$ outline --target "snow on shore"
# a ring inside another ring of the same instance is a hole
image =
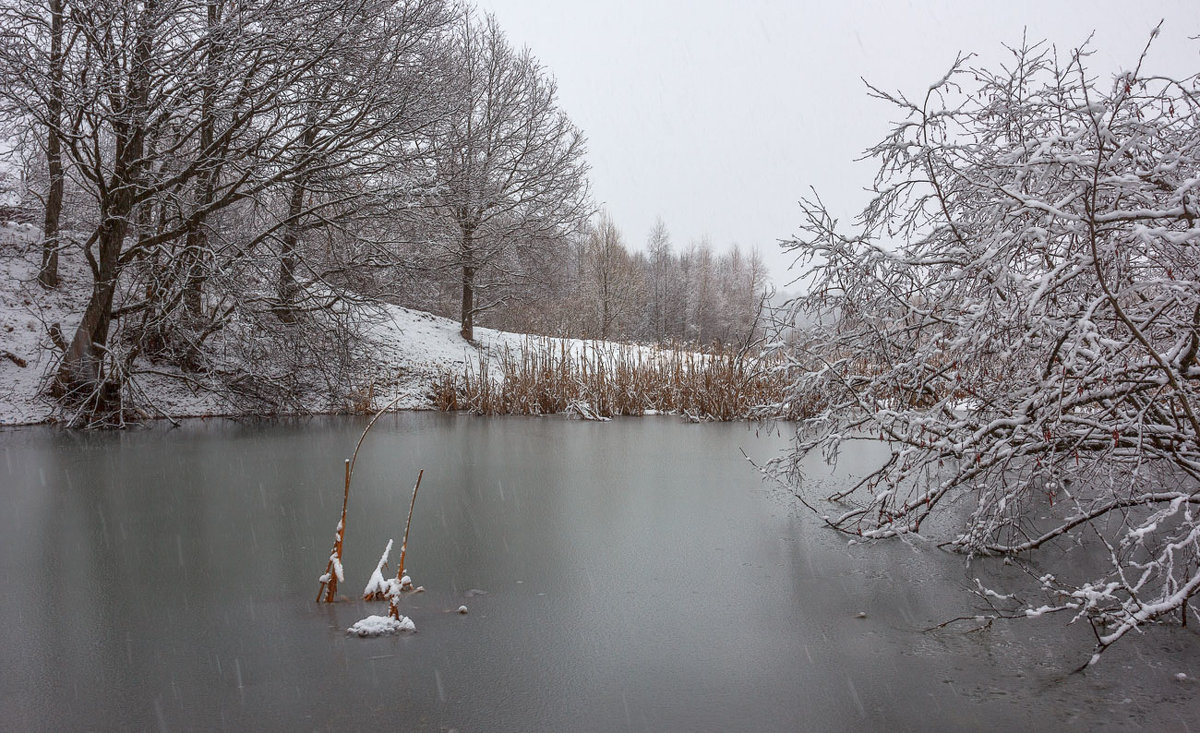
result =
[[[82,293],[87,293],[86,272],[62,268],[62,287],[53,291],[46,291],[37,285],[38,261],[35,252],[22,252],[40,237],[38,231],[31,224],[0,224],[0,425],[43,422],[51,415],[52,403],[39,395],[43,379],[53,364],[48,328],[53,323],[62,322],[78,307],[76,318],[82,313]]]

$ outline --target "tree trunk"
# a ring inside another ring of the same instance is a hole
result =
[[[462,284],[461,335],[466,341],[473,341],[473,335],[475,308],[475,284],[476,268],[474,258],[474,225],[463,226],[462,236],[463,271]]]
[[[277,289],[277,298],[276,313],[280,320],[286,323],[293,323],[296,319],[294,308],[296,295],[299,289],[295,277],[297,259],[295,251],[299,238],[300,219],[302,214],[305,189],[303,181],[298,179],[293,184],[293,190],[289,201],[288,216],[281,242],[280,261]]]
[[[318,129],[316,125],[318,111],[315,103],[310,103],[306,116],[306,128],[301,141],[300,156],[289,202],[284,232],[281,242],[279,276],[278,275],[276,314],[283,323],[293,323],[296,319],[294,304],[299,289],[295,276],[298,260],[296,251],[301,229],[307,183],[306,167],[309,163],[308,157],[316,141]]]
[[[100,386],[102,375],[101,365],[111,323],[112,305],[118,277],[117,262],[128,225],[126,216],[109,217],[102,225],[98,243],[98,272],[86,310],[63,359],[53,391],[56,396],[64,397],[73,402],[83,402]]]
[[[600,339],[606,341],[609,336],[610,314],[610,305],[606,279],[602,287],[602,291],[601,298],[602,302],[601,313],[601,320]]]
[[[462,284],[463,288],[462,297],[461,334],[466,341],[473,341],[474,307],[475,285],[474,287],[475,268],[469,265],[464,265]]]
[[[137,41],[130,60],[128,81],[119,107],[114,110],[114,155],[113,172],[101,205],[101,223],[96,236],[98,255],[95,266],[93,291],[82,319],[60,365],[52,392],[70,402],[81,402],[96,397],[94,409],[104,409],[102,360],[107,347],[113,300],[120,272],[120,255],[136,200],[136,192],[145,149],[150,63],[152,52],[152,20],[157,12],[157,4],[151,0],[144,3]]]
[[[43,287],[54,288],[59,284],[58,266],[59,226],[64,190],[62,156],[59,127],[61,123],[63,86],[63,55],[62,51],[63,21],[62,0],[48,0],[51,19],[51,41],[49,61],[50,98],[47,104],[47,146],[46,150],[49,182],[45,211],[42,254],[38,280]]]
[[[184,290],[182,300],[187,318],[192,322],[197,322],[203,317],[202,304],[202,286],[204,279],[201,269],[201,260],[203,256],[203,251],[207,245],[207,237],[201,222],[196,228],[188,232],[185,242],[185,249],[183,254],[184,284]]]
[[[199,144],[201,158],[207,161],[198,177],[195,201],[196,212],[204,212],[213,202],[216,174],[214,169],[217,163],[211,149],[214,143],[215,131],[215,90],[218,83],[217,68],[224,49],[223,45],[213,39],[209,45],[205,73],[205,83],[202,91],[201,114],[199,129]],[[203,270],[203,260],[208,243],[203,214],[187,235],[184,254],[184,286],[183,303],[188,320],[198,324],[202,317],[202,288],[205,277]],[[207,27],[211,37],[221,22],[221,7],[211,0],[207,4]]]

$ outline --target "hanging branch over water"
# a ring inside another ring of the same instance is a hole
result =
[[[1008,614],[1026,617],[1061,612],[1091,624],[1097,636],[1094,663],[1105,649],[1145,623],[1188,618],[1190,601],[1200,590],[1200,152],[1200,74],[1177,80],[1143,72],[1149,46],[1133,69],[1101,82],[1086,69],[1087,48],[1060,57],[1046,44],[1014,46],[1009,64],[999,72],[969,67],[963,57],[918,99],[870,88],[873,95],[898,107],[904,121],[868,153],[880,163],[873,200],[846,233],[816,197],[804,201],[802,236],[788,244],[810,280],[809,292],[790,304],[805,339],[779,348],[799,375],[790,388],[791,400],[821,396],[826,409],[801,424],[791,457],[773,463],[774,472],[808,503],[799,460],[814,452],[833,460],[845,441],[879,438],[891,447],[890,458],[860,481],[829,497],[839,511],[820,514],[833,529],[872,540],[931,530],[932,518],[943,517],[944,546],[969,555],[1002,555],[1019,562],[1039,551],[1033,585],[1044,598],[1024,604],[1014,600]],[[1108,565],[1090,574],[1070,554],[1081,543]],[[951,506],[970,508],[964,522]]]

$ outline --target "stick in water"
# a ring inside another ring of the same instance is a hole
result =
[[[344,463],[345,470],[344,493],[343,507],[335,538],[335,543],[327,566],[326,573],[322,576],[321,585],[318,593],[317,602],[321,602],[324,593],[324,602],[334,603],[338,580],[338,575],[342,566],[342,554],[349,493],[351,468],[351,462],[348,458]]]
[[[419,473],[413,491],[408,518],[402,544],[400,558],[398,562],[396,581],[389,594],[389,617],[399,620],[400,616],[398,604],[403,588],[404,571],[407,542],[416,497],[423,475],[423,468]]]
[[[328,563],[326,573],[321,576],[317,602],[323,601],[332,603],[335,599],[339,573],[342,567],[342,551],[351,478],[355,461],[366,436],[379,418],[409,393],[402,393],[377,412],[368,423],[357,443],[352,457],[345,460],[344,499],[342,513],[335,540],[335,546]]]
[[[397,580],[402,579],[404,575],[405,559],[407,543],[415,501],[423,475],[423,468],[419,473],[413,492],[406,527],[403,538],[399,562]]]

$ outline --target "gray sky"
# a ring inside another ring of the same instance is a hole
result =
[[[1156,22],[1166,21],[1150,55],[1150,68],[1176,74],[1200,70],[1200,42],[1187,40],[1200,34],[1200,8],[1194,0],[1085,1],[953,0],[787,2],[783,0],[480,0],[482,9],[493,11],[515,46],[527,45],[558,80],[561,105],[588,136],[594,197],[608,209],[631,247],[642,247],[657,215],[663,217],[677,249],[707,234],[719,249],[734,243],[762,250],[778,286],[790,279],[776,240],[792,235],[800,218],[796,200],[813,187],[840,218],[849,219],[865,202],[874,167],[853,160],[887,132],[892,109],[867,97],[861,77],[880,87],[918,94],[943,75],[959,50],[975,52],[983,63],[1003,59],[1002,43],[1018,44],[1025,28],[1030,39],[1046,38],[1062,49],[1076,47],[1094,30],[1092,70],[1106,74],[1134,65]]]

